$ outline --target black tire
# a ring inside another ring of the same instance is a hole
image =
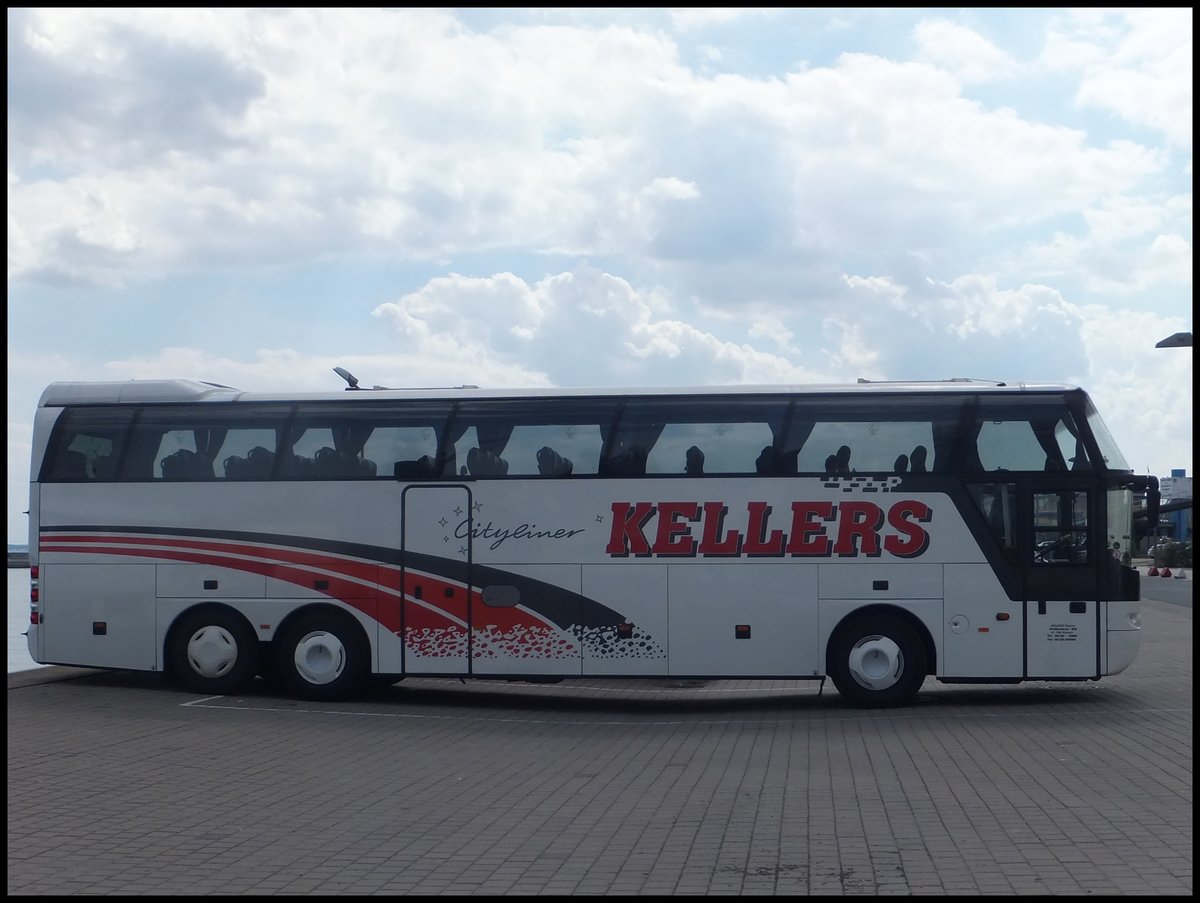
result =
[[[363,688],[369,675],[369,645],[360,625],[349,615],[331,611],[315,611],[302,614],[286,625],[276,641],[276,669],[281,686],[288,694],[311,700],[326,701],[346,699],[358,694]]]
[[[167,648],[167,667],[179,683],[189,691],[211,695],[229,695],[242,691],[256,675],[259,662],[259,645],[253,629],[243,617],[231,609],[215,606],[192,610],[184,614],[173,628]]]
[[[828,672],[840,694],[852,705],[860,707],[893,707],[911,704],[924,681],[927,670],[925,646],[915,628],[901,617],[886,612],[855,617],[838,627],[831,640],[828,651]]]

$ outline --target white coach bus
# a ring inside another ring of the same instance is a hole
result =
[[[1126,669],[1139,647],[1139,573],[1129,566],[1135,500],[1157,509],[1157,481],[1132,473],[1084,390],[1075,387],[970,381],[807,386],[602,390],[362,389],[347,373],[350,390],[315,394],[254,393],[185,379],[51,384],[41,396],[34,426],[30,493],[31,613],[27,646],[38,663],[169,672],[189,691],[234,694],[263,674],[304,699],[348,699],[372,677],[434,676],[550,680],[570,677],[830,679],[850,705],[887,706],[909,704],[929,675],[946,683],[1094,680]]]

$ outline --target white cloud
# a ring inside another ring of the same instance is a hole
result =
[[[558,274],[529,285],[509,273],[481,279],[452,276],[433,280],[418,291],[379,306],[374,313],[393,323],[411,352],[422,357],[463,362],[466,374],[483,365],[495,371],[518,368],[520,360],[535,359],[546,363],[545,373],[526,374],[525,382],[534,385],[569,382],[568,373],[589,373],[595,385],[655,384],[697,382],[705,384],[733,383],[829,381],[828,372],[794,365],[784,353],[765,351],[748,343],[728,340],[670,315],[670,311],[654,293],[640,291],[620,278],[583,264],[571,272]]]
[[[1024,285],[1015,290],[1000,288],[995,274],[965,274],[946,284],[927,277],[924,286],[904,287],[885,277],[845,276],[845,281],[852,289],[861,290],[886,300],[889,306],[918,318],[932,331],[947,332],[966,338],[977,333],[998,337],[1011,333],[1024,333],[1033,328],[1033,318],[1044,313],[1061,314],[1066,305],[1057,290],[1042,285]]]
[[[515,245],[575,256],[626,254],[671,260],[846,247],[912,248],[915,235],[942,249],[968,224],[975,233],[1022,226],[1129,192],[1165,166],[1156,150],[1127,140],[1094,147],[1082,130],[1035,122],[964,98],[955,77],[923,65],[858,54],[778,78],[700,77],[680,63],[677,47],[665,36],[623,27],[535,26],[476,34],[444,14],[414,11],[229,12],[227,22],[196,14],[182,39],[175,16],[86,15],[67,23],[53,10],[38,10],[9,43],[40,27],[69,32],[65,50],[50,57],[26,45],[20,66],[70,87],[86,77],[113,100],[92,108],[47,88],[42,106],[10,108],[10,127],[33,122],[10,154],[10,279],[78,279],[114,285],[187,267],[286,262],[359,252],[432,260]],[[195,59],[194,76],[219,86],[195,101],[194,122],[178,123],[146,84],[153,72],[138,54],[169,38]],[[958,25],[925,23],[926,47],[947,46],[966,39]],[[61,175],[53,179],[26,178],[38,160],[51,160]],[[70,52],[86,46],[109,67],[77,62]]]
[[[1085,379],[1098,408],[1135,472],[1165,476],[1169,468],[1182,467],[1191,475],[1193,466],[1191,423],[1193,374],[1191,349],[1154,349],[1156,340],[1191,327],[1182,321],[1165,319],[1147,311],[1126,309],[1118,310],[1093,305],[1080,309],[1081,336],[1091,365]]]
[[[843,278],[847,285],[854,289],[861,289],[888,299],[892,305],[900,309],[905,309],[904,300],[907,290],[890,277],[871,276],[865,277],[854,275],[844,275]]]
[[[1048,242],[1018,254],[1011,266],[1023,265],[1028,273],[1045,277],[1075,273],[1083,276],[1083,284],[1089,291],[1102,295],[1119,296],[1176,286],[1189,286],[1192,281],[1192,248],[1190,240],[1176,233],[1163,233],[1150,236],[1138,234],[1137,240],[1118,245],[1103,241],[1097,242],[1059,232]]]
[[[1083,77],[1075,97],[1078,105],[1109,111],[1132,123],[1161,131],[1171,142],[1186,150],[1191,150],[1194,71],[1192,61],[1193,9],[1181,8],[1169,9],[1120,10],[1106,11],[1093,10],[1075,11],[1061,19],[1049,33],[1042,58],[1047,67],[1081,71]]]
[[[967,27],[943,20],[927,20],[918,24],[913,34],[919,48],[917,58],[950,72],[965,84],[1003,79],[1019,71],[1019,64],[1012,57],[979,33]]]
[[[642,191],[647,198],[669,200],[684,200],[699,197],[700,193],[695,183],[672,177],[656,178]]]
[[[716,25],[723,25],[743,18],[771,16],[779,11],[774,8],[671,8],[669,12],[671,21],[675,28],[684,30],[701,29]]]

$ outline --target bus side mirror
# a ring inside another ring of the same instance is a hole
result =
[[[1147,489],[1146,501],[1147,519],[1148,526],[1152,530],[1157,529],[1160,514],[1161,496],[1157,478],[1151,477]]]

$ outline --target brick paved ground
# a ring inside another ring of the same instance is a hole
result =
[[[586,682],[540,685],[409,680],[355,704],[311,705],[266,695],[200,700],[147,675],[53,669],[8,675],[8,894],[1121,894],[1192,894],[1192,613],[1190,607],[1147,602],[1143,654],[1126,673],[1094,684],[1037,684],[995,688],[946,687],[929,680],[915,708],[886,711],[843,709],[832,686],[782,682]]]

